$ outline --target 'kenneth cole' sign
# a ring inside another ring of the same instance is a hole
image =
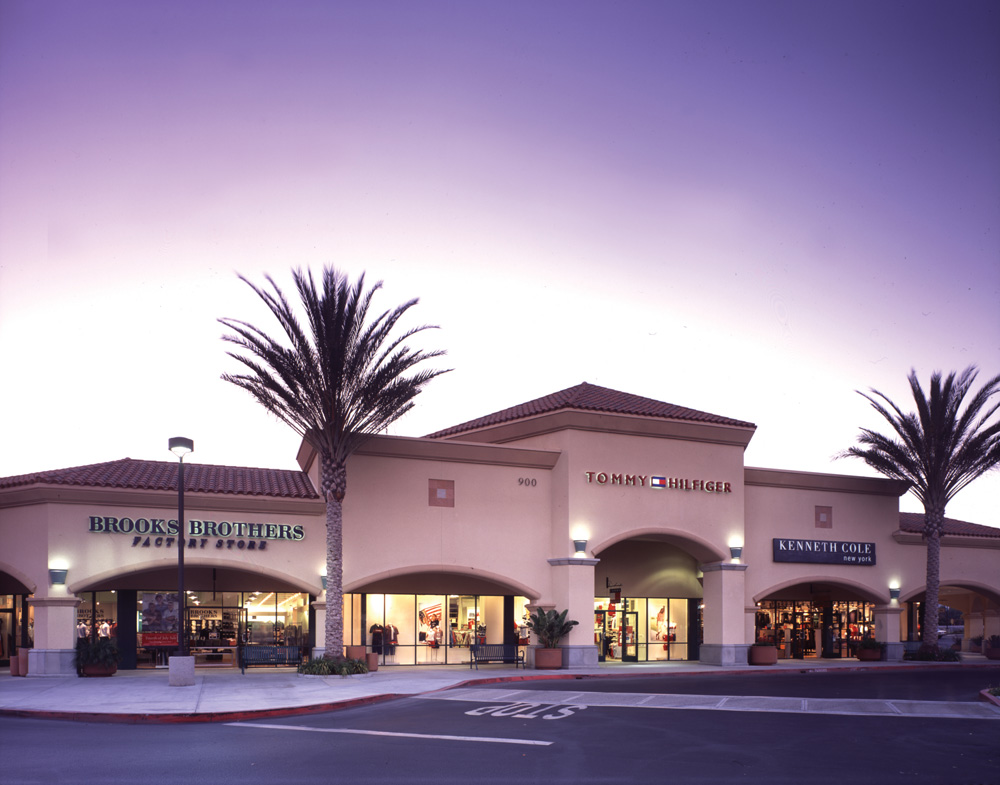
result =
[[[773,538],[773,561],[782,562],[858,565],[876,565],[875,543]]]

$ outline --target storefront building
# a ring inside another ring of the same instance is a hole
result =
[[[851,657],[865,635],[887,643],[890,658],[902,657],[904,642],[918,639],[926,553],[920,534],[921,517],[898,512],[904,485],[884,479],[745,467],[742,457],[755,425],[585,384],[421,438],[376,436],[349,461],[344,516],[345,645],[366,645],[386,665],[468,663],[471,642],[518,643],[532,653],[525,617],[534,608],[566,609],[579,624],[564,642],[564,663],[570,667],[613,661],[697,660],[717,665],[744,664],[751,643],[772,640],[783,657]],[[0,663],[16,647],[29,648],[29,675],[71,673],[76,636],[114,634],[123,652],[122,668],[161,666],[177,643],[177,463],[127,460],[0,479]],[[185,481],[185,624],[198,666],[232,666],[238,646],[277,643],[320,652],[324,615],[325,518],[315,454],[303,444],[297,472],[188,464]],[[966,638],[1000,633],[1000,530],[949,520],[942,543],[942,603],[964,611]]]

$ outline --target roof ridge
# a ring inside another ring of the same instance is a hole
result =
[[[706,422],[712,424],[754,428],[752,423],[705,412],[630,393],[620,391],[585,382],[450,427],[430,434],[425,438],[442,438],[460,433],[567,409],[575,409],[625,415]]]

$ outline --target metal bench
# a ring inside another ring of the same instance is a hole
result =
[[[245,674],[246,667],[255,665],[298,666],[302,662],[301,648],[296,646],[256,645],[250,645],[241,647],[240,657],[241,672]]]
[[[515,668],[524,666],[524,654],[517,644],[471,644],[470,649],[471,654],[470,665],[470,670],[474,664],[477,670],[480,663],[515,663]]]

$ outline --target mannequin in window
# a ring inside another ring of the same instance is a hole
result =
[[[443,637],[443,632],[440,627],[439,621],[435,619],[430,622],[430,629],[427,635],[427,642],[430,654],[429,661],[434,662],[439,662],[439,655],[438,651]]]

